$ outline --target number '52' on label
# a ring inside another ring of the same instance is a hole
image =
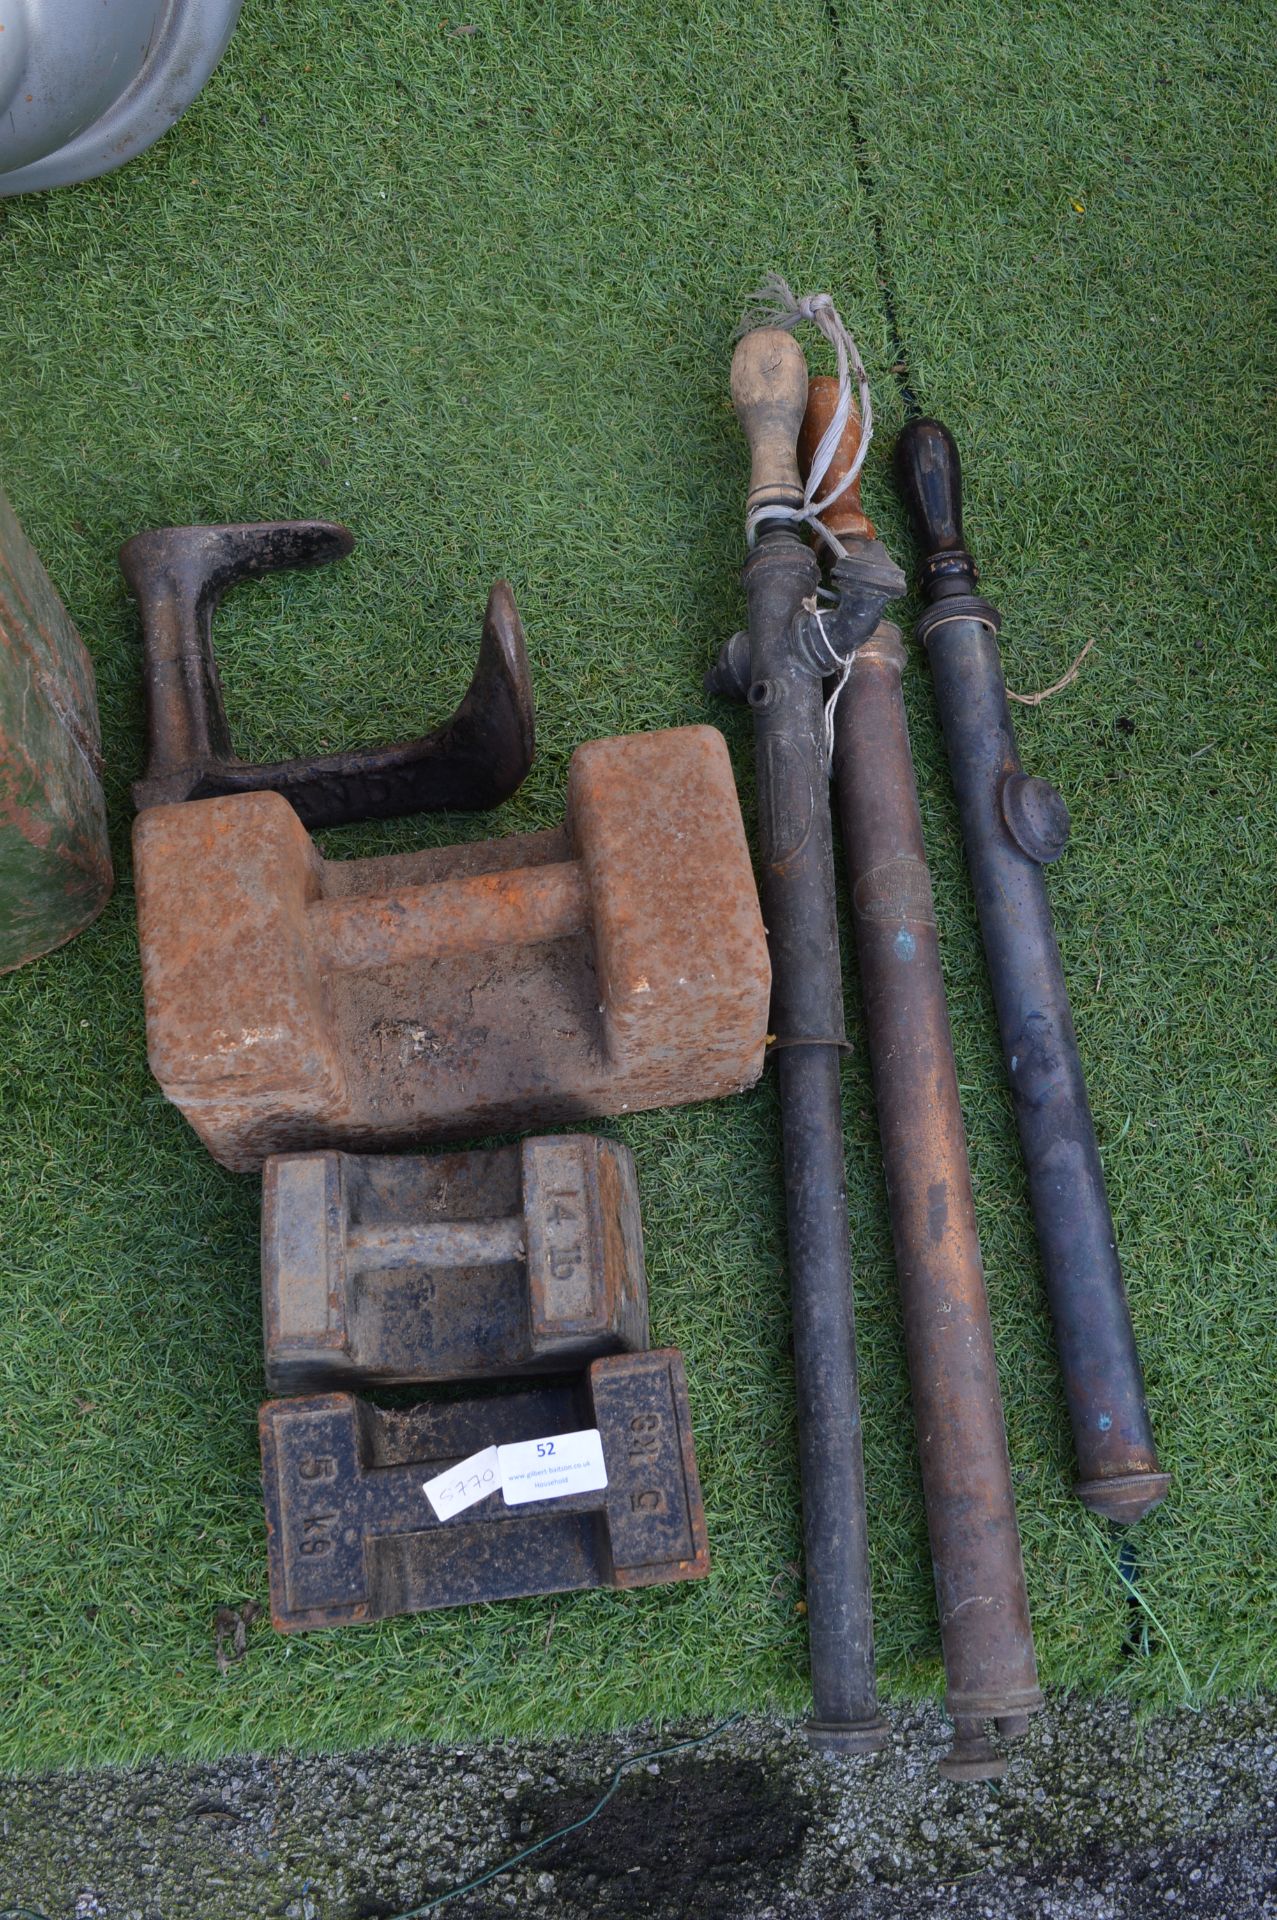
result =
[[[485,1448],[426,1482],[422,1486],[438,1519],[444,1522],[500,1489],[508,1506],[606,1488],[608,1483],[600,1434],[596,1428],[567,1434]]]

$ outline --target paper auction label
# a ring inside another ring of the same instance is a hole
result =
[[[501,1483],[498,1446],[488,1446],[423,1484],[423,1489],[438,1519],[444,1521],[497,1491]]]
[[[496,1449],[505,1503],[513,1505],[601,1489],[608,1485],[599,1429],[589,1429],[542,1439],[503,1445]]]

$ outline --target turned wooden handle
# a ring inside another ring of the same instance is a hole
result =
[[[897,438],[894,460],[895,471],[918,541],[926,556],[966,553],[962,514],[962,484],[960,459],[956,442],[947,428],[936,420],[925,418],[910,421]]]
[[[805,480],[809,473],[815,451],[836,410],[838,395],[838,380],[831,376],[817,376],[809,382],[807,402],[798,444],[800,470]],[[875,527],[862,510],[859,475],[821,517],[823,524],[842,541],[852,538],[875,539]],[[860,445],[861,424],[854,398],[840,444],[819,489],[823,497],[838,483],[854,461]]]
[[[750,511],[766,505],[802,506],[803,492],[797,465],[797,442],[807,398],[808,383],[805,356],[794,336],[782,329],[767,327],[745,334],[736,348],[731,369],[731,393],[737,416],[750,448],[752,465],[748,506]]]

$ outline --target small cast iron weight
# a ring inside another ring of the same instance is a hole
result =
[[[633,1157],[624,1145],[585,1134],[527,1139],[519,1146],[435,1156],[357,1156],[334,1152],[273,1156],[263,1177],[262,1278],[267,1386],[273,1392],[313,1392],[339,1386],[390,1386],[568,1368],[610,1352],[645,1349],[649,1333],[641,1222]]]
[[[742,575],[749,608],[749,631],[730,640],[707,679],[708,690],[746,699],[753,710],[758,782],[762,897],[774,978],[771,1015],[779,1077],[805,1552],[805,1586],[814,1710],[806,1732],[814,1745],[834,1752],[870,1752],[884,1745],[888,1732],[878,1713],[840,1094],[840,1056],[845,1045],[831,822],[824,751],[821,666],[806,649],[803,604],[820,582],[816,558],[780,515],[770,521],[764,512]],[[749,509],[799,508],[803,500],[795,453],[807,395],[807,369],[801,346],[783,329],[765,326],[743,337],[732,365],[732,398],[752,455]],[[866,600],[863,634],[873,630],[888,594],[900,591],[904,580],[888,561],[880,588]]]
[[[834,768],[870,1059],[898,1275],[954,1745],[939,1767],[951,1779],[989,1779],[1006,1771],[983,1726],[991,1718],[1004,1736],[1018,1736],[1041,1702],[998,1376],[928,870],[901,684],[905,653],[897,627],[885,622],[856,647],[834,712]],[[847,551],[832,569],[835,583],[856,598],[858,573],[874,539],[855,480],[821,518]],[[807,466],[837,407],[837,381],[812,380],[799,454]],[[854,410],[824,484],[831,492],[856,457],[861,430]],[[826,623],[836,632],[840,613],[835,606]]]
[[[978,576],[962,532],[960,459],[953,438],[939,422],[923,418],[907,425],[896,444],[896,472],[923,551],[920,585],[928,606],[916,625],[931,667],[990,974],[1080,1471],[1076,1493],[1085,1505],[1117,1522],[1134,1521],[1162,1500],[1170,1484],[1157,1459],[1103,1174],[1042,868],[1063,854],[1070,826],[1064,800],[1049,782],[1023,773],[1008,708],[998,642],[999,610],[975,593]]]
[[[405,742],[275,763],[250,763],[234,754],[212,640],[212,620],[219,603],[236,584],[277,570],[312,567],[350,554],[355,539],[348,529],[330,522],[306,521],[161,528],[136,534],[120,549],[119,562],[141,617],[148,738],[147,776],[132,788],[136,807],[266,790],[285,796],[305,825],[313,828],[437,809],[487,809],[514,793],[532,765],[534,746],[533,698],[522,629],[509,585],[498,580],[489,597],[478,658],[470,687],[450,719],[429,733]]]
[[[632,1588],[705,1577],[709,1561],[682,1359],[674,1349],[597,1359],[577,1380],[505,1395],[388,1412],[343,1393],[268,1402],[260,1412],[272,1622],[282,1632],[363,1623],[397,1614],[584,1588]],[[490,1448],[540,1441],[549,1462],[552,1442],[593,1429],[598,1433],[605,1484],[508,1505],[489,1460],[474,1462]],[[492,1491],[441,1521],[424,1486],[465,1462]]]
[[[751,1084],[762,1067],[770,973],[758,900],[726,746],[714,729],[694,727],[585,743],[572,756],[565,825],[538,833],[358,861],[325,861],[283,797],[263,792],[145,809],[134,823],[134,852],[149,1061],[157,1080],[223,1165],[252,1171],[271,1153],[322,1146],[383,1150],[718,1097]]]

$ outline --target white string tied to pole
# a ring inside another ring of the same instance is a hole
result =
[[[781,274],[769,274],[743,318],[739,335],[770,325],[793,332],[802,321],[812,323],[836,351],[838,394],[835,410],[813,454],[800,508],[768,504],[753,509],[746,517],[746,543],[751,549],[756,545],[758,525],[764,520],[785,520],[810,527],[839,560],[846,557],[846,548],[821,517],[859,477],[873,434],[873,410],[867,373],[854,339],[827,292],[797,298]],[[840,654],[826,631],[823,612],[815,595],[802,603],[812,617],[824,654],[816,658],[822,677],[838,676],[823,709],[823,732],[826,773],[833,774],[835,712],[856,658],[856,649]],[[852,372],[858,389],[861,432],[856,454],[844,476],[824,496],[819,493],[841,443],[852,411]]]
[[[829,675],[837,674],[838,678],[824,705],[823,714],[823,734],[825,769],[827,776],[832,777],[835,744],[834,719],[837,704],[846,686],[859,649],[854,647],[846,654],[839,653],[830,639],[824,624],[824,610],[820,607],[817,597],[813,595],[803,600],[803,607],[813,618],[823,651],[823,657],[818,658],[818,665]]]
[[[829,294],[822,292],[797,298],[781,274],[769,274],[764,281],[744,317],[738,336],[769,325],[793,332],[802,321],[811,322],[836,351],[838,394],[836,409],[814,453],[800,509],[768,504],[754,509],[746,517],[746,541],[751,549],[756,543],[759,522],[778,519],[809,526],[839,559],[847,555],[841,541],[825,526],[821,517],[859,476],[873,435],[873,410],[867,373],[855,342]],[[846,474],[826,495],[818,497],[847,425],[851,412],[853,371],[859,396],[861,435],[857,452]]]

